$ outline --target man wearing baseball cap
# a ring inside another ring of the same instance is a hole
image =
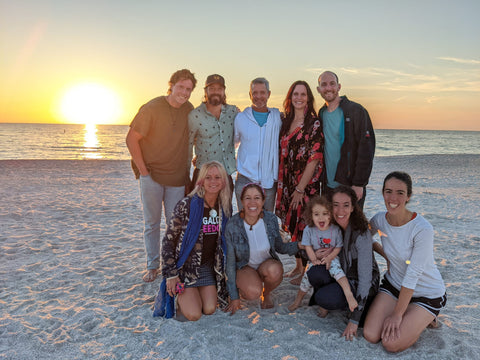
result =
[[[235,172],[235,153],[233,137],[234,135],[234,120],[238,110],[236,106],[227,104],[225,92],[226,87],[224,78],[220,75],[216,74],[212,74],[207,77],[204,89],[205,94],[203,103],[189,113],[189,156],[191,161],[193,154],[193,147],[195,150],[195,157],[193,162],[195,168],[191,184],[192,190],[195,185],[199,170],[203,164],[209,161],[215,160],[221,163],[225,168],[229,175]],[[233,182],[230,175],[230,188],[233,193]]]

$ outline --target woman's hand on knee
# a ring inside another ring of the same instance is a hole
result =
[[[390,341],[397,340],[400,336],[400,327],[402,320],[402,316],[396,315],[397,314],[392,314],[392,315],[386,318],[385,318],[382,331],[381,338],[385,341]]]
[[[241,304],[240,299],[235,299],[237,300],[231,300],[229,303],[229,304],[224,311],[227,312],[231,312],[231,315],[235,314],[235,312],[241,308]]]

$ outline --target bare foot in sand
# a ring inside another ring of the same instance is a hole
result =
[[[288,310],[291,312],[295,311],[295,310],[301,305],[295,301],[295,302],[288,306]]]
[[[300,274],[299,276],[295,278],[290,280],[290,283],[293,285],[300,285],[300,284],[302,280],[303,274]]]
[[[317,316],[321,318],[325,318],[328,314],[328,310],[325,309],[321,307],[319,307],[319,312],[318,310]]]
[[[155,280],[157,276],[157,269],[147,269],[147,270],[143,277],[143,281],[146,282],[151,282]]]
[[[294,277],[303,273],[302,269],[297,267],[295,268],[289,272],[283,275],[287,278]]]
[[[442,325],[438,319],[439,318],[435,318],[427,327],[429,328],[436,329],[441,327]]]
[[[264,309],[269,309],[274,307],[274,304],[270,294],[266,295],[264,293],[263,298],[261,305],[261,308]]]
[[[300,308],[303,299],[306,294],[306,292],[305,292],[300,289],[297,293],[297,295],[294,301],[288,308],[289,311],[292,312],[298,308],[299,306]]]

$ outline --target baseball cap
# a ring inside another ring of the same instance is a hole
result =
[[[220,75],[216,74],[212,74],[207,77],[205,84],[205,88],[213,84],[218,84],[224,87],[225,87],[225,82],[224,78]]]

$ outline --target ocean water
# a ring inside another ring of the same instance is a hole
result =
[[[128,125],[89,125],[57,124],[26,124],[0,123],[0,160],[15,159],[95,159],[126,160],[131,159],[125,144],[125,137],[128,131]],[[394,130],[386,130],[376,129],[376,157],[386,156],[444,154],[480,154],[480,132],[464,131],[395,130]]]
[[[129,153],[125,143],[125,138],[128,131],[128,125],[89,125],[67,124],[26,124],[0,123],[0,160],[11,159],[47,159],[51,160],[64,159],[76,160],[87,159],[130,160]]]

